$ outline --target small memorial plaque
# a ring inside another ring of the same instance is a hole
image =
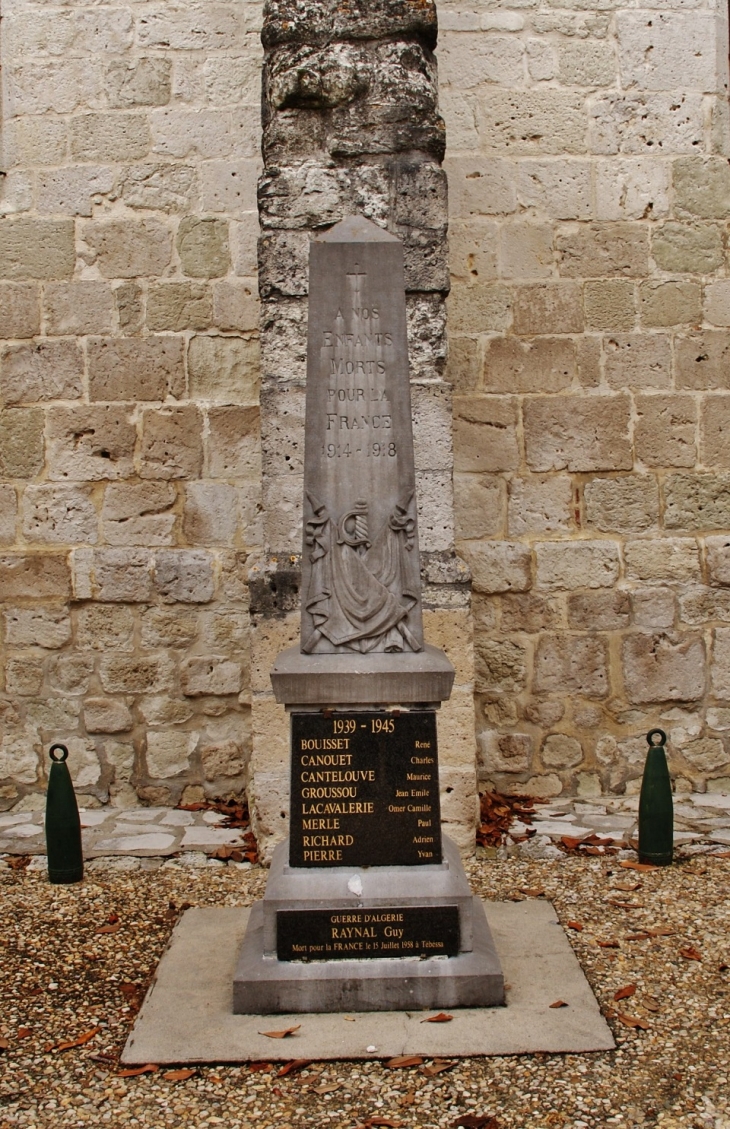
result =
[[[414,956],[457,956],[460,943],[459,914],[457,906],[395,907],[386,908],[289,911],[278,911],[277,916],[277,957],[281,961],[356,959]]]
[[[435,711],[423,711],[398,713],[292,713],[291,718],[292,749],[290,863],[291,867],[370,866],[436,864],[441,862],[440,814]]]

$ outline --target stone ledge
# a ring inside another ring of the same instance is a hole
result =
[[[271,670],[271,679],[276,700],[290,707],[311,705],[332,706],[387,704],[435,704],[449,699],[455,676],[454,667],[442,650],[426,644],[420,653],[370,653],[302,654],[297,646],[287,649],[279,654]]]

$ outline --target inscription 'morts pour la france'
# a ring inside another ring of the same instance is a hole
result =
[[[291,713],[291,783],[290,862],[291,867],[426,865],[442,862],[436,723],[435,711],[413,711],[396,714],[368,712],[322,714]]]
[[[423,649],[423,641],[402,244],[399,239],[361,217],[347,218],[311,244],[304,482],[303,594],[301,648],[304,653],[339,652],[417,652]]]

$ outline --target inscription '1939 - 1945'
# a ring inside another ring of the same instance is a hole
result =
[[[431,711],[414,711],[393,716],[383,713],[358,713],[350,715],[292,714],[292,756],[290,860],[291,866],[402,865],[434,864],[441,861],[440,816],[435,714]]]

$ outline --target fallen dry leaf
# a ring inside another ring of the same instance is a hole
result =
[[[528,897],[532,897],[536,898],[545,896],[545,892],[544,888],[524,888],[520,891]]]
[[[583,839],[579,837],[571,837],[566,835],[561,837],[560,843],[569,850],[575,850],[583,843]]]
[[[188,1080],[196,1074],[196,1070],[189,1068],[184,1068],[165,1072],[162,1076],[165,1080],[175,1082]]]
[[[646,1021],[639,1017],[629,1015],[621,1012],[616,1013],[621,1022],[625,1025],[632,1028],[636,1028],[644,1030],[650,1030],[650,1024]]]
[[[423,1068],[423,1073],[430,1076],[436,1075],[451,1069],[455,1064],[455,1060],[446,1060],[437,1058]]]
[[[680,954],[684,959],[697,961],[701,961],[702,959],[701,953],[695,948],[690,945],[679,950]]]
[[[617,908],[628,910],[635,910],[643,908],[640,904],[608,897],[604,900],[609,904]]]
[[[443,1023],[453,1021],[453,1015],[441,1012],[433,1016],[427,1018],[421,1021],[423,1023]]]
[[[718,971],[722,972],[727,970],[730,968],[730,964],[729,964],[725,962],[721,962],[718,966]]]
[[[621,947],[617,939],[609,939],[607,940],[598,940],[597,943],[599,947],[606,948],[617,949]]]
[[[568,1007],[568,1003],[560,999],[550,1004],[549,1007],[552,1009],[556,1009]]]
[[[345,1021],[352,1022],[356,1022],[355,1018],[350,1016],[344,1016],[342,1017]]]
[[[301,1028],[301,1024],[280,1031],[262,1032],[258,1033],[269,1038],[281,1039],[292,1036]]]
[[[81,1046],[86,1044],[100,1032],[101,1027],[96,1027],[71,1040],[63,1041],[57,1044],[52,1044],[43,1049],[45,1052],[56,1051],[60,1052]]]
[[[619,989],[615,992],[613,997],[614,1001],[618,1001],[632,997],[637,992],[637,986],[634,982]]]
[[[635,882],[615,882],[612,889],[628,892],[633,892],[641,888],[641,883],[637,881]]]
[[[312,1060],[302,1059],[297,1059],[287,1063],[277,1071],[276,1076],[277,1078],[282,1077],[295,1072],[305,1067],[310,1065]]]
[[[251,1072],[267,1072],[272,1070],[273,1068],[272,1064],[268,1062],[261,1061],[257,1062],[252,1062],[248,1064],[248,1067]]]
[[[414,1104],[415,1100],[415,1091],[411,1090],[401,1096],[399,1100],[399,1104],[403,1106],[408,1106]]]
[[[460,1115],[452,1124],[453,1129],[499,1129],[499,1123],[497,1119],[490,1115],[479,1115],[468,1113]]]
[[[18,1039],[23,1039],[28,1037],[32,1034],[32,1030],[27,1027],[18,1027],[16,1034]]]
[[[8,1049],[10,1045],[9,1040],[3,1037],[0,1037],[0,1052]]]
[[[20,870],[24,869],[30,865],[31,859],[31,855],[19,855],[8,858],[7,863],[8,867],[14,870]]]
[[[641,931],[635,933],[627,934],[625,938],[628,941],[645,940],[649,938],[649,934],[645,931]]]
[[[632,860],[622,860],[618,863],[622,868],[629,869],[638,872],[645,872],[657,870],[659,868],[651,864],[640,863]]]
[[[649,996],[644,996],[641,1000],[642,1006],[646,1009],[652,1012],[659,1012],[661,1008],[660,1001],[653,997]]]
[[[113,934],[118,932],[121,928],[121,922],[117,921],[116,922],[103,925],[95,930],[95,934]]]
[[[422,1057],[414,1055],[407,1055],[403,1056],[397,1056],[386,1061],[384,1065],[390,1069],[396,1069],[422,1065],[424,1061]]]
[[[341,1088],[341,1083],[331,1083],[327,1084],[324,1084],[320,1086],[310,1088],[311,1091],[321,1095],[323,1094],[335,1092]]]
[[[573,920],[569,920],[566,924],[567,928],[580,932],[583,931],[584,927],[582,923]]]
[[[153,1073],[159,1071],[159,1066],[155,1064],[148,1064],[139,1067],[127,1068],[117,1072],[116,1077],[124,1078],[137,1076],[146,1073]]]
[[[397,1129],[403,1123],[384,1117],[374,1116],[366,1119],[358,1129],[370,1129],[377,1126],[385,1127],[389,1127],[389,1129]]]
[[[666,926],[658,926],[656,927],[648,927],[644,930],[648,936],[653,937],[670,936],[676,933],[676,930]]]

